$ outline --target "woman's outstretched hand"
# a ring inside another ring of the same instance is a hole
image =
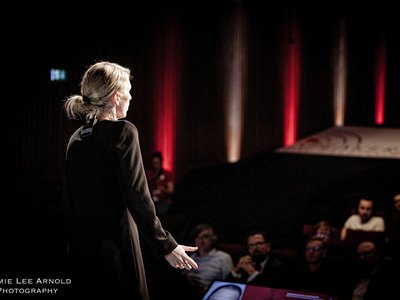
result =
[[[193,268],[198,270],[198,266],[194,260],[188,256],[186,252],[192,252],[197,251],[198,247],[187,246],[183,245],[178,245],[173,251],[166,255],[165,254],[165,258],[172,267],[177,268],[190,270]]]

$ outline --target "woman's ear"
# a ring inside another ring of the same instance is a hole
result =
[[[116,106],[119,105],[120,101],[120,94],[119,92],[115,92],[112,96],[111,99],[111,103],[114,105],[112,106]]]

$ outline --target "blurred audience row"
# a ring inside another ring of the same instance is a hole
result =
[[[199,224],[193,229],[192,236],[194,244],[198,247],[198,251],[190,256],[199,264],[199,270],[183,271],[181,275],[185,283],[186,299],[201,299],[209,286],[215,279],[246,284],[315,292],[334,296],[341,300],[378,299],[395,299],[396,285],[400,274],[399,239],[400,215],[400,193],[393,196],[393,211],[382,216],[375,212],[373,199],[363,198],[359,200],[357,209],[350,215],[341,228],[336,227],[324,220],[312,226],[304,226],[304,242],[299,249],[274,249],[270,237],[262,228],[248,232],[245,245],[229,244],[230,243],[219,244],[216,230],[209,224]]]

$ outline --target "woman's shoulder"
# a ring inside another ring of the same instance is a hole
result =
[[[126,120],[119,120],[115,121],[107,120],[102,120],[95,124],[94,130],[94,134],[95,138],[100,140],[106,145],[129,145],[138,141],[138,131],[135,125],[130,122]]]
[[[132,135],[136,135],[138,133],[138,129],[137,128],[134,124],[127,120],[119,120],[116,122],[121,129],[122,133],[129,135],[134,134]]]
[[[135,125],[131,122],[125,119],[121,120],[118,120],[117,123],[118,123],[122,126],[127,128],[136,129],[137,129]]]
[[[116,131],[120,133],[128,134],[131,133],[137,133],[137,128],[134,124],[127,120],[121,120],[113,121],[106,120],[98,122],[99,127],[102,127],[109,130]]]

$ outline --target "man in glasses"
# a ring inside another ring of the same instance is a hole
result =
[[[317,292],[333,296],[340,296],[346,293],[345,287],[346,275],[344,270],[341,265],[327,257],[327,245],[322,237],[318,236],[312,236],[306,241],[304,250],[299,258],[291,267],[288,276],[287,287],[296,290]]]
[[[229,281],[244,283],[253,285],[272,286],[276,287],[280,286],[284,275],[285,265],[280,259],[272,255],[271,252],[272,247],[270,242],[267,237],[266,233],[262,231],[254,231],[248,234],[246,243],[247,249],[247,255],[240,257],[236,265],[226,280]]]
[[[397,287],[399,275],[399,267],[397,263],[391,259],[385,257],[383,253],[378,249],[376,244],[372,241],[365,240],[358,244],[356,251],[356,264],[357,268],[354,280],[353,279],[354,286],[352,292],[352,299],[397,299],[398,297]]]

